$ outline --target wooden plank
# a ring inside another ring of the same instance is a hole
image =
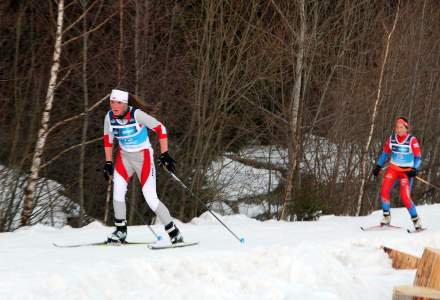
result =
[[[392,261],[392,267],[395,269],[417,269],[418,265],[420,261],[420,258],[400,251],[393,249],[388,247],[382,246],[382,249],[387,253],[389,257]]]
[[[395,287],[393,290],[393,300],[429,300],[433,299],[438,300],[440,299],[440,290],[433,289],[424,287],[408,286],[398,286],[400,287]]]

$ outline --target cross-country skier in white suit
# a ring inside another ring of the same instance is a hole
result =
[[[171,172],[175,172],[174,161],[168,152],[168,138],[166,128],[156,119],[139,109],[128,105],[130,96],[128,92],[117,89],[113,89],[110,96],[110,102],[111,110],[106,114],[104,124],[104,145],[106,162],[104,168],[104,175],[107,180],[113,175],[113,200],[116,230],[108,236],[108,242],[123,243],[127,236],[126,206],[125,199],[128,183],[135,172],[141,183],[143,195],[149,206],[154,212],[165,227],[170,239],[173,244],[183,242],[183,238],[179,230],[174,223],[168,209],[159,199],[156,192],[156,173],[153,156],[153,150],[149,140],[148,129],[156,133],[160,143],[160,164],[164,166]],[[119,147],[117,152],[114,166],[112,161],[113,141],[115,137],[118,141]]]

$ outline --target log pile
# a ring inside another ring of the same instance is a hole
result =
[[[416,275],[412,286],[403,286],[395,287],[393,291],[393,300],[403,300],[414,299],[421,300],[436,299],[440,300],[440,250],[430,248],[426,248],[421,258],[393,249],[386,247],[382,247],[382,248],[392,260],[393,268],[400,269],[417,269]]]

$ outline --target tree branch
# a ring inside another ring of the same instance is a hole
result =
[[[59,122],[57,123],[53,126],[47,131],[47,135],[48,135],[53,131],[59,127],[69,122],[77,119],[85,115],[86,113],[86,112],[84,112],[82,113],[77,115]],[[91,111],[93,110],[106,99],[109,97],[109,94],[108,94],[102,98],[91,107],[88,109],[87,109],[87,113]]]
[[[64,46],[74,41],[83,37],[84,35],[89,34],[101,28],[106,23],[114,16],[119,13],[119,10],[118,10],[112,14],[102,22],[94,28],[78,36],[66,41],[61,45]]]
[[[62,151],[52,158],[52,159],[41,165],[40,170],[44,168],[59,158],[64,154],[81,146],[84,143],[79,143],[81,144],[74,145]],[[96,142],[103,139],[100,137],[86,142],[85,141],[84,145],[90,144]]]

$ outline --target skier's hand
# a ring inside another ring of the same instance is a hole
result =
[[[107,182],[111,176],[113,176],[114,169],[112,161],[106,161],[105,165],[103,169],[104,174],[104,178],[105,178]]]
[[[175,164],[176,162],[169,154],[167,150],[166,152],[162,153],[159,158],[159,165],[165,167],[169,172],[174,173],[175,171]]]
[[[374,167],[372,173],[374,177],[378,177],[382,168],[382,167],[378,165],[374,165],[376,166]]]
[[[418,172],[418,170],[414,168],[409,169],[411,170],[405,172],[406,174],[409,178],[417,176]]]

